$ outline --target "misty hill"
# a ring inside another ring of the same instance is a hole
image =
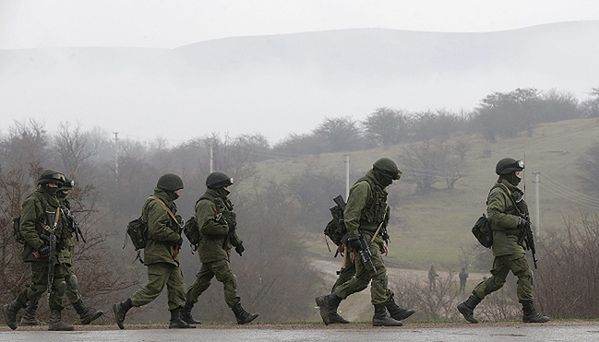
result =
[[[272,139],[280,139],[292,132],[305,132],[316,126],[323,116],[346,115],[360,117],[380,106],[420,110],[442,108],[455,109],[472,109],[482,97],[493,91],[506,91],[518,87],[557,88],[571,91],[582,99],[599,78],[596,62],[599,58],[599,21],[550,24],[509,31],[482,33],[452,33],[418,32],[378,29],[359,29],[249,37],[238,37],[202,42],[171,49],[74,47],[48,49],[0,50],[0,113],[5,120],[0,129],[5,130],[12,121],[33,117],[46,121],[51,129],[60,121],[78,121],[87,126],[99,125],[135,138],[165,137],[174,143],[211,132],[261,133]]]
[[[435,185],[438,190],[422,195],[414,195],[414,184],[409,182],[409,172],[405,172],[400,181],[389,188],[389,198],[392,208],[390,257],[393,265],[408,268],[426,269],[433,262],[457,271],[462,247],[469,251],[471,247],[477,244],[470,231],[476,219],[484,212],[487,193],[496,180],[495,167],[497,161],[508,156],[526,159],[526,198],[534,221],[536,200],[535,195],[534,172],[541,172],[540,202],[541,234],[544,239],[564,231],[564,218],[577,218],[584,212],[598,214],[599,206],[589,207],[584,203],[599,203],[599,197],[590,201],[579,193],[584,191],[584,186],[580,183],[578,160],[590,146],[599,142],[599,118],[561,121],[537,126],[530,137],[524,135],[490,144],[478,135],[460,135],[449,139],[447,143],[462,141],[468,145],[469,149],[465,157],[464,177],[457,182],[455,189],[447,190],[441,180]],[[344,153],[331,153],[291,159],[286,161],[265,161],[257,164],[257,173],[260,178],[285,183],[310,171],[345,179]],[[385,156],[394,158],[403,169],[401,159],[410,145],[404,144],[390,147],[351,152],[352,182],[368,170],[376,159]],[[306,237],[306,242],[312,252],[330,258],[321,233],[315,233]],[[311,215],[325,218],[319,227],[305,227],[313,232],[321,232],[330,217],[327,205]],[[471,262],[477,258],[471,255]]]

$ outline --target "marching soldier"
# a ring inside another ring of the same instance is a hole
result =
[[[524,193],[517,187],[521,180],[524,169],[524,161],[505,157],[496,164],[496,173],[500,177],[492,188],[487,199],[487,215],[493,235],[492,251],[494,256],[493,268],[491,272],[492,276],[477,285],[467,300],[459,304],[457,308],[467,321],[471,323],[479,323],[474,316],[474,308],[489,294],[500,289],[505,283],[507,275],[511,271],[518,279],[517,295],[523,310],[523,323],[544,323],[549,321],[548,317],[538,313],[535,309],[533,301],[533,275],[525,256],[525,246],[521,237],[524,232],[525,226],[530,224],[527,219],[529,214],[527,205],[523,198]]]
[[[331,294],[315,298],[320,310],[321,316],[325,324],[339,323],[337,309],[341,301],[352,294],[364,290],[371,282],[371,300],[375,310],[372,322],[374,326],[402,326],[401,320],[411,316],[415,311],[403,309],[396,304],[393,293],[388,287],[388,278],[382,255],[388,253],[387,244],[388,237],[381,229],[388,217],[387,193],[385,188],[400,178],[401,172],[393,160],[386,158],[381,158],[374,163],[372,169],[362,178],[357,181],[351,189],[344,213],[344,222],[348,232],[347,245],[349,253],[362,254],[369,249],[371,255],[370,260],[365,260],[361,257],[354,257],[355,275],[342,284],[336,284]],[[342,272],[341,276],[348,276]],[[390,318],[388,312],[392,314]]]
[[[124,329],[124,322],[126,314],[132,307],[140,307],[151,302],[159,296],[166,285],[168,296],[168,305],[171,315],[169,328],[196,328],[181,320],[181,309],[185,301],[185,288],[179,262],[179,252],[183,241],[181,237],[181,228],[182,220],[180,216],[176,215],[177,209],[174,201],[178,198],[183,187],[183,183],[180,177],[174,174],[165,174],[159,178],[153,195],[146,200],[142,210],[142,220],[147,223],[147,243],[144,249],[144,263],[147,267],[148,275],[148,283],[129,298],[122,302],[112,305],[116,321],[120,329]]]
[[[201,267],[194,282],[186,294],[186,302],[182,312],[183,319],[190,323],[199,323],[191,316],[191,311],[198,298],[210,286],[210,280],[214,277],[223,284],[226,304],[232,309],[238,324],[248,324],[258,317],[258,314],[251,314],[242,307],[237,291],[236,278],[230,267],[230,252],[232,247],[241,257],[245,249],[236,231],[237,222],[232,203],[228,198],[229,192],[228,187],[233,184],[233,179],[220,172],[213,172],[207,178],[206,182],[207,190],[196,203],[195,210],[195,216],[201,237],[198,248],[198,253],[201,263]]]
[[[73,180],[66,179],[63,185],[57,192],[57,197],[61,203],[66,223],[71,233],[67,240],[66,246],[58,256],[59,263],[65,266],[67,273],[65,278],[66,284],[66,295],[79,316],[81,325],[87,325],[101,316],[103,312],[95,309],[84,304],[79,289],[78,279],[72,268],[75,248],[80,232],[71,211],[71,206],[67,197],[75,185]],[[38,306],[38,301],[33,301],[28,304],[21,319],[21,325],[37,325],[39,322],[36,317],[36,313]]]
[[[37,303],[42,295],[48,288],[50,313],[49,326],[49,331],[68,331],[73,330],[72,326],[61,321],[62,302],[66,286],[66,277],[68,272],[64,264],[59,263],[58,255],[68,248],[68,239],[70,235],[57,194],[65,181],[65,177],[62,173],[52,170],[43,170],[37,182],[37,190],[26,198],[22,205],[19,228],[20,234],[24,243],[23,260],[31,265],[32,283],[20,291],[16,299],[9,304],[4,305],[3,309],[6,323],[13,330],[17,328],[16,317],[20,309],[25,307],[29,303]]]

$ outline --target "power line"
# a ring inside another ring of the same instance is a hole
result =
[[[585,194],[581,192],[575,190],[563,184],[556,181],[550,177],[544,174],[544,178],[553,186],[565,193],[567,193],[573,196],[589,202],[599,206],[599,199]]]
[[[565,199],[576,204],[584,206],[590,208],[594,209],[599,210],[599,205],[593,204],[571,195],[563,192],[541,182],[540,184],[543,188],[544,189],[561,198]]]

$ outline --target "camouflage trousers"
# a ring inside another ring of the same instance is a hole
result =
[[[47,291],[48,285],[48,262],[30,262],[31,270],[31,284],[20,291],[17,297],[17,301],[21,306],[25,306],[28,303],[38,302],[42,295]],[[68,273],[66,265],[61,264],[55,265],[54,278],[52,288],[52,292],[49,298],[49,306],[51,310],[63,310],[63,297],[65,293],[66,285],[65,279]]]
[[[478,298],[482,299],[489,294],[498,290],[504,285],[507,276],[510,270],[518,278],[517,287],[517,295],[520,302],[525,301],[533,300],[533,281],[532,272],[524,255],[515,258],[510,255],[495,257],[492,270],[491,271],[492,276],[489,278],[479,283],[472,292]]]
[[[64,267],[66,272],[64,280],[65,280],[65,293],[64,293],[69,300],[72,305],[82,299],[79,289],[78,279],[73,271],[71,266],[67,264],[62,264]],[[33,303],[37,304],[43,295],[43,291],[38,297],[29,301],[29,303]]]
[[[377,272],[371,276],[359,257],[354,258],[355,275],[349,278],[349,269],[347,274],[340,273],[339,275],[350,279],[339,285],[340,278],[334,286],[334,293],[343,299],[354,293],[364,290],[370,282],[371,288],[371,301],[373,305],[386,303],[390,297],[392,293],[388,286],[388,278],[382,255],[380,248],[381,241],[377,238],[374,242],[370,244],[370,248],[372,255],[372,261]],[[369,238],[366,234],[365,238]]]
[[[148,283],[142,288],[136,292],[131,297],[132,305],[136,307],[142,306],[151,302],[159,296],[165,286],[167,287],[169,312],[184,305],[185,301],[185,285],[183,281],[183,277],[179,267],[168,263],[157,263],[155,264],[147,265],[148,279]]]
[[[223,284],[225,301],[229,307],[233,307],[240,302],[240,298],[237,294],[237,288],[236,277],[231,270],[229,261],[223,259],[215,262],[202,263],[201,270],[196,274],[196,279],[186,294],[188,304],[195,304],[198,300],[199,296],[210,286],[211,279],[214,277]]]

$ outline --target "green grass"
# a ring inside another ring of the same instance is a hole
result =
[[[466,156],[465,165],[466,176],[457,182],[454,190],[443,190],[443,183],[435,184],[440,190],[421,196],[413,196],[413,185],[403,181],[389,187],[390,197],[398,199],[399,206],[394,208],[389,229],[391,236],[390,257],[396,260],[403,267],[427,268],[432,262],[457,271],[461,246],[476,243],[470,231],[474,222],[484,210],[487,192],[497,178],[494,172],[496,162],[503,157],[523,158],[526,154],[526,175],[527,199],[533,219],[535,206],[533,172],[541,171],[541,180],[544,174],[580,192],[584,188],[578,177],[577,159],[592,145],[599,142],[599,119],[579,119],[541,125],[535,129],[530,137],[525,133],[515,138],[489,143],[477,135],[467,135],[450,138],[449,142],[460,140],[466,141],[470,148]],[[338,177],[344,177],[344,153],[332,153],[278,161],[268,161],[256,164],[256,168],[262,179],[269,179],[284,183],[293,176],[300,174],[309,166]],[[581,208],[541,189],[541,218],[544,233],[551,234],[562,229],[563,216],[577,216]],[[351,162],[352,172],[365,173],[378,157],[387,156],[399,161],[405,145],[398,145],[384,149],[380,148],[362,151],[351,152]],[[321,235],[315,234],[307,237],[309,253],[329,255]]]

